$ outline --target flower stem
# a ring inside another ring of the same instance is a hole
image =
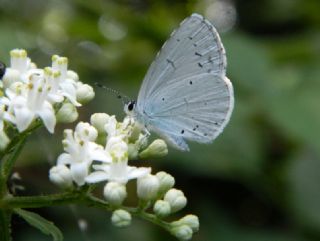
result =
[[[72,204],[78,204],[96,208],[101,209],[107,211],[113,211],[112,207],[105,201],[80,190],[81,191],[64,192],[66,193],[47,195],[38,196],[22,197],[8,197],[0,201],[0,208],[8,209],[19,208],[38,208],[52,206]],[[124,206],[120,208],[129,212],[133,215],[141,218],[159,226],[169,231],[170,225],[166,222],[158,218],[154,215],[141,210],[142,209],[131,207],[124,207]]]
[[[11,238],[10,232],[11,234],[11,212],[7,210],[1,210],[0,208],[0,240],[3,241],[9,241],[13,240]]]

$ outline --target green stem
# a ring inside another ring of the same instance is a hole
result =
[[[7,210],[1,210],[0,208],[0,240],[3,241],[11,241],[11,212]]]
[[[7,188],[7,181],[10,174],[15,163],[15,162],[19,155],[25,143],[27,136],[28,135],[22,135],[20,139],[15,148],[15,149],[8,159],[4,160],[3,159],[1,164],[0,183],[0,197],[3,197],[5,194],[6,196]]]
[[[75,191],[73,192],[67,192],[59,194],[45,195],[41,196],[19,197],[8,197],[3,200],[0,204],[0,208],[10,209],[19,208],[38,208],[52,206],[72,204],[79,204],[104,210],[105,211],[113,211],[112,207],[105,201],[86,193],[82,191]],[[158,218],[154,215],[141,210],[139,208],[127,207],[122,206],[121,208],[129,212],[133,215],[148,221],[161,227],[168,231],[170,230],[170,225],[166,222]]]

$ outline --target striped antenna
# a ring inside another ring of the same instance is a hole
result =
[[[124,105],[132,101],[129,97],[120,92],[113,89],[105,86],[97,82],[96,81],[95,85],[113,94],[119,99],[121,99]]]

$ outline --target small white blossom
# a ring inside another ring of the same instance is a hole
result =
[[[126,187],[124,184],[122,184],[115,182],[109,182],[105,185],[104,190],[104,196],[108,202],[112,205],[121,205],[124,200],[126,197],[127,196]]]
[[[89,183],[95,183],[103,181],[111,181],[126,184],[129,180],[134,179],[145,176],[151,172],[151,168],[146,168],[142,167],[138,168],[137,167],[129,166],[128,165],[127,161],[121,161],[119,162],[113,162],[109,164],[93,165],[93,167],[96,171],[91,173],[85,180]]]
[[[1,102],[8,106],[8,112],[11,112],[11,117],[6,119],[15,124],[20,132],[26,130],[36,117],[40,117],[45,125],[49,132],[53,133],[56,121],[54,110],[51,104],[47,99],[48,95],[48,86],[46,85],[46,81],[41,75],[33,74],[29,76],[29,82],[27,86],[16,85],[15,94],[11,89],[7,89],[6,92],[7,97],[3,97]]]
[[[186,198],[181,190],[179,190],[172,188],[174,189],[171,189],[165,194],[164,199],[166,201],[170,204],[172,213],[173,212],[176,212],[180,210],[185,207],[187,203],[187,199]]]
[[[137,179],[137,194],[140,199],[145,200],[150,200],[155,199],[158,193],[159,187],[159,181],[157,177],[153,175],[149,174],[145,176]]]
[[[52,56],[52,70],[54,71],[58,71],[60,72],[60,76],[58,84],[59,84],[59,89],[62,95],[66,97],[73,105],[77,106],[81,106],[81,105],[77,100],[76,92],[77,90],[76,86],[76,82],[73,78],[69,78],[68,75],[68,59],[65,57],[61,57],[57,55],[53,55],[55,56]]]
[[[68,188],[72,186],[72,177],[70,169],[64,165],[59,165],[52,167],[49,172],[49,179],[54,183],[59,186],[63,188]]]
[[[111,220],[113,225],[120,228],[126,227],[130,225],[131,223],[131,214],[128,212],[124,210],[120,209],[116,210],[112,213],[112,215]]]
[[[104,162],[111,162],[111,157],[108,153],[103,150],[103,147],[95,143],[94,141],[97,136],[97,132],[94,127],[91,126],[87,123],[80,122],[76,127],[75,133],[71,130],[64,130],[65,138],[63,141],[65,153],[61,154],[58,158],[57,164],[69,165],[73,179],[77,184],[81,186],[85,183],[85,179],[89,173],[89,168],[91,164],[94,160],[98,160]]]
[[[168,216],[171,212],[171,208],[170,204],[166,201],[162,200],[157,200],[155,204],[154,205],[153,210],[156,215],[161,218]]]
[[[23,82],[25,78],[25,76],[29,70],[35,69],[35,65],[31,62],[30,58],[28,58],[27,53],[25,50],[21,49],[15,49],[10,52],[11,61],[10,66],[6,68],[6,72],[4,76],[3,75],[3,80],[4,88],[6,88],[10,87],[12,83],[19,82],[17,81]]]

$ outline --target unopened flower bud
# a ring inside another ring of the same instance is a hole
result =
[[[155,198],[156,198],[159,188],[159,182],[157,177],[153,175],[149,174],[145,176],[137,179],[137,193],[139,198],[143,200],[151,200]]]
[[[77,101],[82,104],[84,104],[88,102],[94,98],[95,94],[93,89],[90,85],[86,84],[82,84],[81,82],[77,82],[77,86],[76,95]]]
[[[186,198],[181,190],[179,190],[172,188],[174,189],[170,189],[166,194],[165,193],[164,200],[170,203],[171,209],[172,212],[176,212],[180,210],[185,207],[187,203],[187,199]]]
[[[130,225],[131,223],[131,214],[128,212],[124,210],[120,209],[116,210],[112,213],[112,215],[111,220],[113,225],[120,228],[126,227]]]
[[[168,154],[168,149],[166,144],[163,140],[159,139],[156,139],[143,151],[139,154],[140,158],[157,157],[162,157]]]
[[[108,202],[112,205],[121,205],[125,198],[126,198],[127,194],[125,185],[115,182],[109,182],[105,185],[104,190],[104,196]]]
[[[3,88],[5,89],[9,87],[13,83],[20,81],[21,75],[19,71],[15,69],[9,68],[7,68],[5,74],[2,79],[3,84]]]
[[[157,179],[158,178],[160,185],[159,189],[159,193],[163,194],[164,193],[168,191],[168,190],[174,186],[175,182],[175,180],[173,176],[165,172],[161,171],[156,174]]]
[[[175,227],[183,225],[186,225],[190,227],[193,231],[193,232],[197,232],[199,229],[199,218],[197,216],[190,214],[182,218],[177,221],[172,222],[171,225]]]
[[[138,149],[139,149],[136,144],[133,144],[129,143],[128,146],[128,156],[129,160],[134,160],[138,158]]]
[[[49,172],[49,179],[54,183],[59,186],[63,188],[68,188],[72,186],[72,177],[70,169],[64,165],[59,165],[52,167]]]
[[[70,123],[75,121],[78,117],[78,113],[76,108],[73,104],[66,102],[68,103],[64,103],[60,109],[58,111],[56,117],[57,115],[57,121],[59,122],[66,123]]]
[[[153,210],[156,215],[157,216],[162,218],[163,217],[164,217],[168,216],[171,212],[171,208],[170,204],[166,201],[162,200],[157,200],[155,204],[154,205]]]
[[[92,115],[91,116],[90,121],[93,126],[97,129],[99,133],[105,133],[105,124],[109,122],[110,116],[108,114],[104,113],[96,113]]]
[[[10,140],[4,131],[2,131],[4,130],[0,131],[0,150],[4,150],[7,146],[9,144]]]
[[[75,81],[79,81],[79,77],[77,73],[75,71],[69,70],[67,72],[67,77],[74,80]]]
[[[97,139],[98,134],[97,130],[92,126],[89,123],[85,122],[79,122],[76,127],[75,130],[75,132],[81,139],[91,141],[95,141],[96,137]]]
[[[185,225],[180,225],[182,226],[175,227],[171,229],[171,233],[180,240],[184,241],[189,240],[192,238],[193,231],[192,230],[189,226]]]

